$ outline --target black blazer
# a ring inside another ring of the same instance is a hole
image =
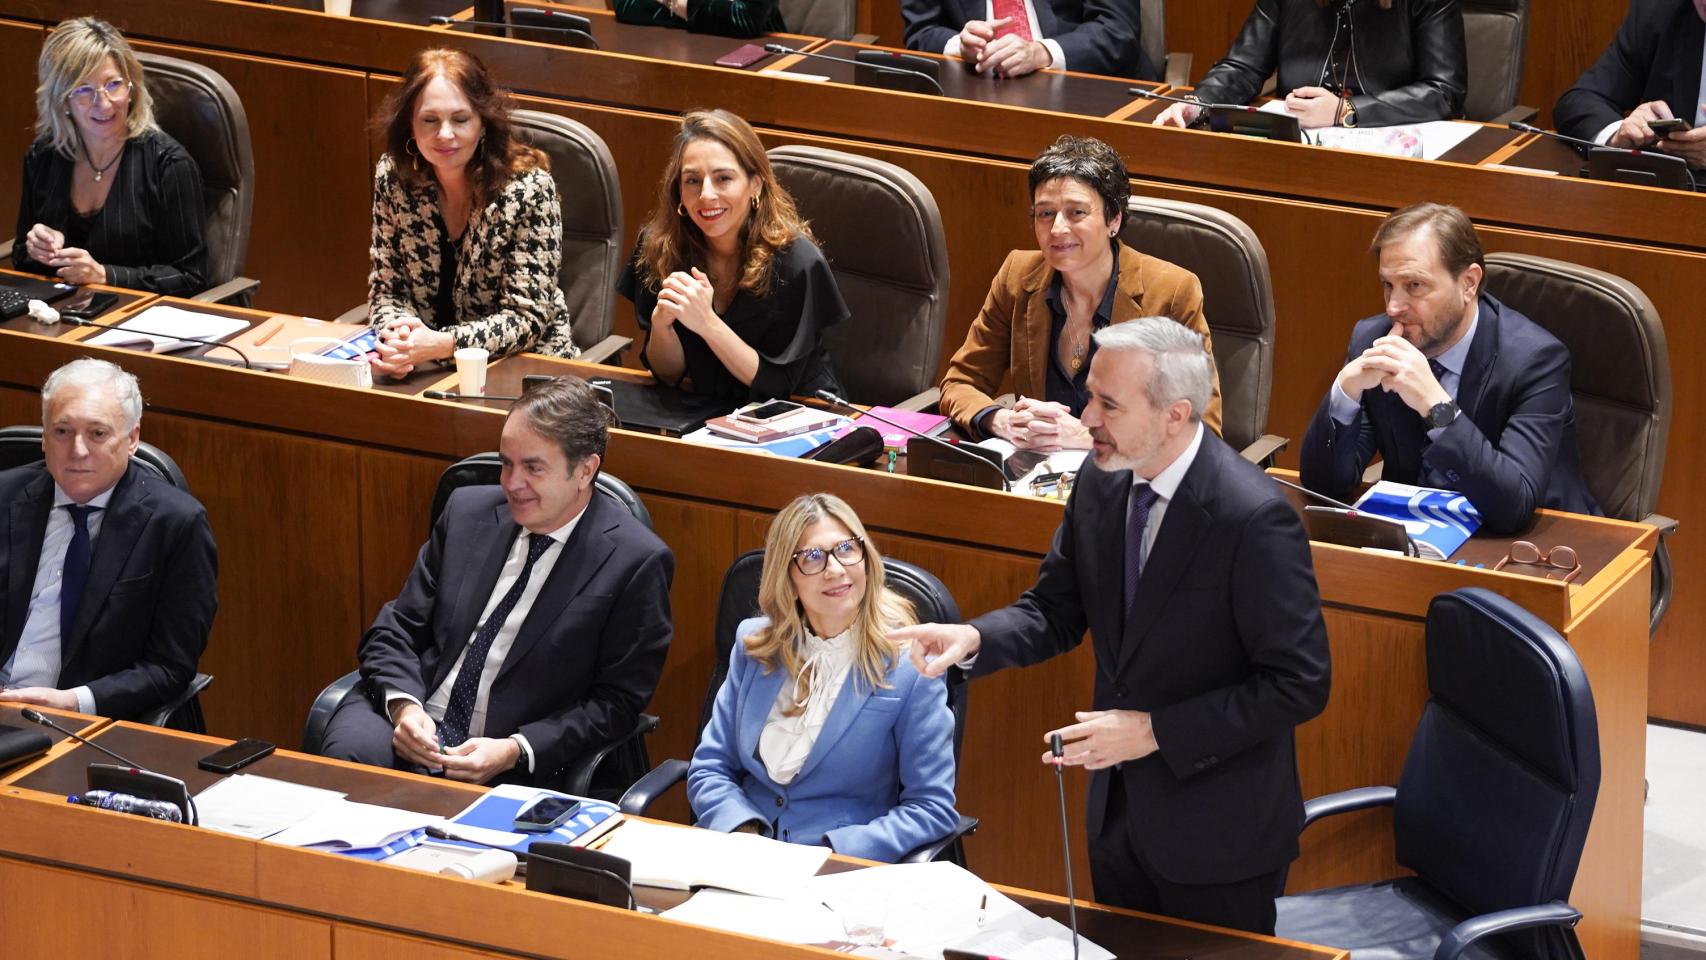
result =
[[[1553,117],[1560,133],[1589,140],[1614,121],[1619,120],[1641,103],[1662,100],[1668,104],[1673,115],[1693,123],[1703,94],[1700,84],[1702,58],[1706,43],[1706,25],[1689,0],[1632,0],[1627,14],[1614,39],[1594,65],[1557,101]]]
[[[24,238],[37,222],[68,234],[67,245],[84,247],[106,269],[108,285],[188,297],[207,288],[207,278],[203,181],[195,162],[177,141],[157,129],[129,140],[106,201],[92,219],[86,243],[78,244],[67,230],[73,213],[69,194],[74,163],[53,150],[46,138],[35,141],[24,157],[21,196],[13,258],[18,270],[50,274],[52,269],[29,258]]]
[[[669,592],[674,560],[669,548],[621,506],[595,492],[531,608],[491,689],[485,725],[487,737],[525,736],[534,752],[534,779],[544,778],[563,768],[584,750],[627,732],[654,692],[671,638]],[[520,528],[513,520],[499,486],[462,487],[452,494],[398,598],[386,604],[360,642],[360,671],[368,693],[383,714],[384,686],[425,701],[444,679],[471,638]]]
[[[983,638],[973,674],[1037,662],[1074,648],[1088,627],[1096,653],[1093,708],[1151,711],[1159,753],[1091,774],[1088,811],[1089,833],[1101,834],[1109,776],[1121,777],[1130,808],[1142,812],[1130,829],[1150,863],[1171,883],[1226,883],[1277,870],[1296,856],[1303,813],[1292,730],[1324,709],[1330,684],[1329,652],[1309,546],[1298,515],[1271,480],[1205,428],[1199,452],[1166,511],[1140,580],[1130,620],[1123,617],[1123,546],[1131,473],[1102,471],[1086,460],[1036,584],[1012,605],[972,620]]]
[[[1161,79],[1157,65],[1150,63],[1141,46],[1141,19],[1138,0],[1033,0],[1042,37],[1059,42],[1069,70],[1142,79]],[[901,0],[901,10],[905,24],[904,37],[906,48],[939,53],[969,20],[984,20],[988,14],[988,0]]]
[[[101,715],[131,720],[180,696],[193,678],[217,608],[217,553],[205,510],[193,497],[133,463],[114,489],[94,545],[88,579],[71,636],[61,640],[60,690],[88,684]],[[8,505],[0,517],[0,582],[6,585],[0,624],[0,664],[12,657],[23,631],[53,497],[53,482],[44,464],[38,463],[0,473],[0,501]]]
[[[1583,478],[1576,438],[1568,350],[1550,333],[1490,295],[1481,294],[1476,332],[1464,365],[1456,397],[1461,414],[1428,449],[1427,460],[1444,484],[1462,493],[1481,512],[1484,527],[1494,534],[1513,534],[1527,526],[1537,506],[1603,516]],[[1377,450],[1384,460],[1383,479],[1409,484],[1422,483],[1422,451],[1428,445],[1425,422],[1398,395],[1377,388],[1363,392],[1360,414],[1348,425],[1340,425],[1330,414],[1330,397],[1323,399],[1306,433],[1300,455],[1301,481],[1310,489],[1341,500],[1350,498],[1359,486],[1362,472]],[[1357,323],[1346,357],[1347,364],[1390,330],[1391,321],[1381,314]]]
[[[1331,51],[1339,4],[1349,1],[1355,58],[1359,68],[1351,83],[1358,90],[1351,100],[1360,126],[1382,126],[1461,117],[1468,83],[1463,21],[1458,0],[1394,0],[1391,9],[1382,9],[1375,0],[1337,0],[1323,8],[1313,0],[1258,0],[1225,58],[1215,64],[1193,93],[1206,102],[1248,103],[1257,97],[1267,77],[1277,71],[1276,95],[1282,97],[1299,86],[1322,86],[1322,69]]]

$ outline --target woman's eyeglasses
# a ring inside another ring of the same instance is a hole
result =
[[[1568,583],[1581,571],[1582,566],[1575,550],[1567,545],[1559,545],[1545,551],[1530,541],[1519,540],[1513,542],[1507,555],[1492,568],[1497,572],[1509,564],[1545,565],[1568,572],[1561,578],[1561,582]],[[1546,579],[1552,579],[1549,574]]]
[[[865,558],[865,549],[862,538],[856,537],[842,541],[827,548],[811,547],[795,551],[791,555],[792,561],[801,574],[809,576],[818,574],[824,571],[831,556],[844,568],[862,563]]]
[[[104,96],[107,101],[115,103],[128,100],[131,88],[131,82],[123,79],[113,79],[101,85],[86,84],[75,87],[67,95],[67,99],[85,108],[93,106],[98,94]]]

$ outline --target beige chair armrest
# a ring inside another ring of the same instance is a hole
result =
[[[857,44],[874,45],[878,43],[879,39],[877,35],[870,33],[854,33],[848,40],[848,42]]]
[[[936,412],[940,397],[940,388],[931,387],[906,400],[894,405],[894,409],[919,412]]]
[[[1166,84],[1177,87],[1189,85],[1193,54],[1186,52],[1168,52],[1164,66],[1163,80]]]
[[[342,323],[366,323],[368,319],[368,305],[364,303],[349,310],[335,318],[335,322]]]
[[[632,338],[612,334],[591,347],[581,351],[576,359],[583,362],[605,364],[609,363],[620,364],[620,355],[633,343]]]
[[[1273,457],[1288,446],[1289,442],[1288,438],[1265,434],[1240,451],[1240,455],[1248,461],[1259,466],[1266,466],[1270,464]]]
[[[225,303],[244,297],[259,289],[260,281],[240,276],[195,295],[191,299],[199,302],[216,303]]]

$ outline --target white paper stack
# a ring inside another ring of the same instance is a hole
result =
[[[195,797],[200,825],[209,829],[257,839],[267,838],[303,821],[330,803],[341,800],[346,794],[253,775],[235,774],[218,781]]]
[[[92,345],[111,346],[147,341],[149,352],[164,353],[199,346],[190,339],[220,341],[248,327],[248,320],[188,310],[167,305],[156,305],[145,309],[116,325],[118,329],[105,331],[84,341]]]
[[[779,899],[794,896],[829,857],[829,848],[786,843],[752,834],[728,834],[704,829],[663,826],[630,819],[610,834],[601,852],[624,858],[631,863],[631,879],[634,884],[679,889],[708,886]]]

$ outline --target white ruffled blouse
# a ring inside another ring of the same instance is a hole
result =
[[[779,785],[787,785],[796,777],[806,761],[843,686],[853,658],[850,630],[828,639],[819,638],[806,628],[800,671],[792,683],[783,683],[772,706],[759,739],[758,752],[771,779]],[[791,716],[786,711],[804,707]]]

